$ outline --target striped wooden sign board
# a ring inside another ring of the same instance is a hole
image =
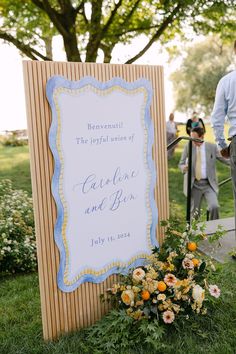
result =
[[[104,83],[115,77],[121,78],[127,82],[133,82],[144,77],[151,82],[153,93],[151,108],[151,115],[154,125],[154,133],[153,158],[156,164],[157,182],[155,190],[155,198],[158,210],[158,220],[166,220],[169,215],[167,161],[164,98],[163,67],[159,66],[129,65],[83,63],[24,61],[23,66],[30,150],[31,172],[35,220],[40,291],[44,340],[48,340],[56,338],[61,334],[91,325],[101,318],[109,309],[107,304],[100,301],[100,297],[117,279],[117,275],[111,275],[103,282],[98,284],[87,282],[83,283],[75,290],[71,292],[64,292],[59,289],[57,283],[57,276],[60,260],[59,252],[54,239],[54,227],[57,216],[56,206],[51,191],[51,184],[54,171],[54,162],[50,148],[48,136],[52,118],[51,111],[46,96],[46,84],[52,76],[59,75],[73,81],[77,81],[84,77],[89,76]],[[158,223],[156,234],[157,239],[161,244],[163,236],[163,230]]]

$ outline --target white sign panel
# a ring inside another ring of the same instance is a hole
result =
[[[155,171],[152,159],[153,128],[149,113],[152,90],[150,82],[144,79],[129,83],[119,78],[114,78],[108,82],[100,82],[91,77],[85,77],[78,81],[70,81],[55,75],[47,82],[47,95],[52,111],[53,118],[50,133],[49,140],[55,163],[55,169],[52,184],[53,195],[56,202],[58,215],[55,227],[55,239],[60,251],[60,267],[58,275],[58,285],[60,289],[67,292],[72,291],[85,281],[98,283],[103,281],[110,275],[116,273],[126,273],[129,269],[143,264],[157,242],[155,235],[157,220],[157,212],[154,199]]]

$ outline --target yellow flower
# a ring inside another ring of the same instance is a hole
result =
[[[172,308],[177,314],[180,310],[180,306],[176,304],[172,304]]]
[[[171,232],[172,234],[177,236],[182,237],[182,233],[179,232],[175,230],[172,230]]]
[[[122,292],[121,297],[122,301],[127,305],[131,305],[131,304],[134,300],[134,294],[132,290],[126,290]]]
[[[142,283],[144,290],[148,290],[151,294],[152,293],[157,289],[157,284],[159,283],[155,280],[153,280],[150,278],[148,279],[146,280],[148,281],[144,281],[144,279]]]
[[[134,293],[137,293],[141,291],[141,289],[139,287],[135,286],[133,286],[132,289]]]
[[[145,303],[144,302],[143,300],[140,300],[136,301],[135,305],[136,307],[141,306]]]
[[[165,265],[165,270],[170,271],[176,270],[175,269],[175,268],[174,264],[170,263],[171,262],[166,262]]]
[[[118,282],[117,284],[113,284],[111,289],[108,290],[111,291],[112,294],[116,294],[119,289],[120,291],[120,285]]]
[[[169,309],[173,308],[172,307],[172,303],[170,299],[169,299],[165,301],[163,301],[163,306],[164,310]]]
[[[182,295],[181,291],[176,291],[175,289],[175,298],[176,300],[180,300],[182,296]]]
[[[137,320],[141,319],[143,315],[143,310],[142,312],[139,308],[138,310],[131,313],[130,316],[136,320]]]
[[[183,294],[187,294],[191,288],[191,286],[186,286],[188,287],[184,287],[182,291]]]
[[[157,279],[158,274],[157,273],[151,266],[148,270],[148,272],[146,274],[146,278]]]
[[[159,306],[158,304],[158,308],[160,311],[164,311],[164,306],[165,305],[161,304]]]
[[[202,314],[205,315],[207,314],[207,308],[203,308],[201,311]]]
[[[170,259],[177,257],[178,255],[179,254],[174,251],[173,251],[171,252],[170,253],[168,258],[172,258]]]
[[[191,279],[185,279],[181,280],[178,280],[175,284],[174,286],[175,290],[175,295],[178,300],[182,297],[182,294],[187,294],[191,288]],[[181,287],[181,292],[180,290]]]
[[[188,295],[182,295],[182,300],[184,301],[188,301],[189,297]]]
[[[130,316],[133,311],[133,309],[132,308],[128,308],[126,311],[127,315],[129,315]]]

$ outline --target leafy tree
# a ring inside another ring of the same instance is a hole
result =
[[[0,38],[15,45],[23,54],[32,59],[36,59],[39,58],[43,60],[52,59],[52,39],[56,32],[46,13],[43,12],[30,1],[18,1],[0,0],[0,15],[2,23],[0,31]]]
[[[181,32],[182,26],[186,25],[186,21],[194,22],[197,16],[211,10],[215,1],[209,0],[131,0],[27,0],[23,1],[13,0],[0,0],[0,13],[1,21],[0,38],[15,45],[22,53],[32,59],[52,60],[51,44],[53,36],[58,35],[62,37],[66,54],[68,61],[96,61],[100,49],[104,54],[104,62],[110,62],[113,49],[117,43],[129,43],[134,37],[144,33],[147,37],[147,44],[135,55],[126,62],[132,63],[143,55],[155,41],[166,42],[176,34]],[[236,0],[216,0],[227,13]]]
[[[232,44],[232,38],[235,39],[236,27],[236,20],[235,22],[236,14],[236,7],[235,9],[236,1],[233,7],[227,7],[227,12],[225,5],[221,2],[215,1],[212,6],[203,12],[202,16],[196,19],[193,25],[193,27],[196,33],[200,33],[205,35],[212,34],[216,34],[225,42]]]
[[[202,110],[207,116],[211,111],[213,106],[215,95],[216,86],[220,78],[230,70],[230,65],[233,60],[233,55],[232,44],[231,46],[224,44],[216,37],[209,37],[206,40],[196,44],[187,49],[185,57],[179,69],[171,75],[176,101],[176,109],[183,112],[193,110]]]

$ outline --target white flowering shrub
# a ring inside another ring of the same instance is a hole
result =
[[[12,188],[12,184],[10,180],[2,180],[0,183],[0,272],[10,273],[21,272],[27,272],[35,270],[37,265],[36,254],[36,246],[34,224],[33,209],[32,200],[25,191],[19,190],[15,190]]]

